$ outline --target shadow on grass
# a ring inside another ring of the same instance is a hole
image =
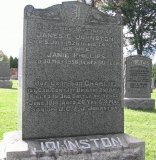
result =
[[[156,108],[153,110],[147,110],[139,109],[135,109],[124,107],[129,110],[144,112],[151,113],[156,113]]]
[[[151,113],[156,113],[156,109],[152,110],[141,110],[139,111]]]
[[[0,88],[0,89],[9,90],[18,90],[18,88]]]
[[[16,88],[11,88],[11,90],[19,90]]]

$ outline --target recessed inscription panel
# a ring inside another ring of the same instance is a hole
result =
[[[151,90],[151,66],[152,64],[151,59],[147,58],[148,57],[138,56],[131,56],[126,59],[126,92],[125,97],[128,98],[150,98]]]
[[[23,109],[23,138],[35,138],[82,135],[92,134],[115,133],[123,132],[123,119],[122,96],[122,87],[121,51],[121,26],[117,25],[112,25],[110,20],[110,25],[89,25],[84,19],[88,13],[86,12],[79,24],[84,23],[83,25],[74,25],[73,21],[61,24],[51,22],[45,18],[41,19],[26,17],[26,32],[25,45],[26,43],[24,62],[24,72]],[[88,6],[77,2],[67,4],[74,4],[88,8]],[[81,15],[74,17],[79,19]],[[68,16],[67,19],[72,17]]]

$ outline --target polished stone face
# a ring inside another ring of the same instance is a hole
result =
[[[31,6],[26,6],[24,18],[24,43],[23,66],[23,104],[22,123],[23,139],[72,136],[121,133],[124,131],[123,108],[122,65],[122,29],[120,16],[111,17],[104,14],[96,9],[82,3],[76,2],[66,2],[60,5],[56,5],[42,10],[35,9]]]
[[[125,91],[126,89],[125,96],[127,98],[150,98],[151,96],[151,78],[152,64],[152,60],[149,58],[142,56],[131,56],[126,58],[126,74],[125,79],[126,77],[125,84]]]
[[[10,80],[10,63],[4,62],[0,62],[0,80]]]

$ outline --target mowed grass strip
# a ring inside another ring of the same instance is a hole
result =
[[[154,111],[133,110],[125,108],[124,111],[124,120],[125,130],[124,132],[128,134],[144,141],[145,141],[146,153],[146,160],[156,160],[156,106]],[[156,91],[155,89],[151,95],[151,99],[152,98],[156,100]]]
[[[135,137],[144,141],[145,141],[146,145],[146,160],[156,160],[156,107],[154,111],[133,110],[125,108],[124,111],[124,117],[125,133]],[[13,88],[11,89],[6,89],[0,88],[0,141],[3,137],[3,133],[15,130],[17,130],[18,114],[18,97],[17,80],[12,80],[13,82]],[[151,95],[152,98],[156,99],[156,91],[155,89]]]
[[[17,130],[18,114],[18,107],[17,109],[18,101],[18,89],[17,85],[18,81],[16,80],[12,80],[13,84],[13,87],[10,89],[0,88],[0,139],[2,139],[3,135],[3,133],[15,130]]]

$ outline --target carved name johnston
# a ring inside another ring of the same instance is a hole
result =
[[[98,138],[94,138],[77,140],[70,139],[70,140],[67,139],[63,140],[59,141],[61,140],[53,141],[54,140],[46,141],[40,141],[36,143],[41,143],[36,145],[38,147],[36,148],[32,148],[32,150],[30,150],[30,154],[33,155],[38,155],[38,154],[43,156],[45,155],[52,156],[56,155],[56,156],[60,154],[61,155],[79,154],[84,153],[89,153],[100,150],[106,150],[112,148],[119,148],[127,146],[128,145],[124,142],[123,144],[121,138],[119,137],[102,137]]]
[[[94,8],[79,2],[66,2],[62,4],[53,6],[46,9],[35,9],[31,6],[25,6],[25,13],[24,38],[23,73],[23,128],[23,139],[53,137],[62,136],[70,136],[94,134],[119,133],[123,132],[123,128],[122,79],[122,71],[121,67],[122,57],[122,45],[121,40],[122,34],[121,17],[118,15],[111,17],[100,12]]]

